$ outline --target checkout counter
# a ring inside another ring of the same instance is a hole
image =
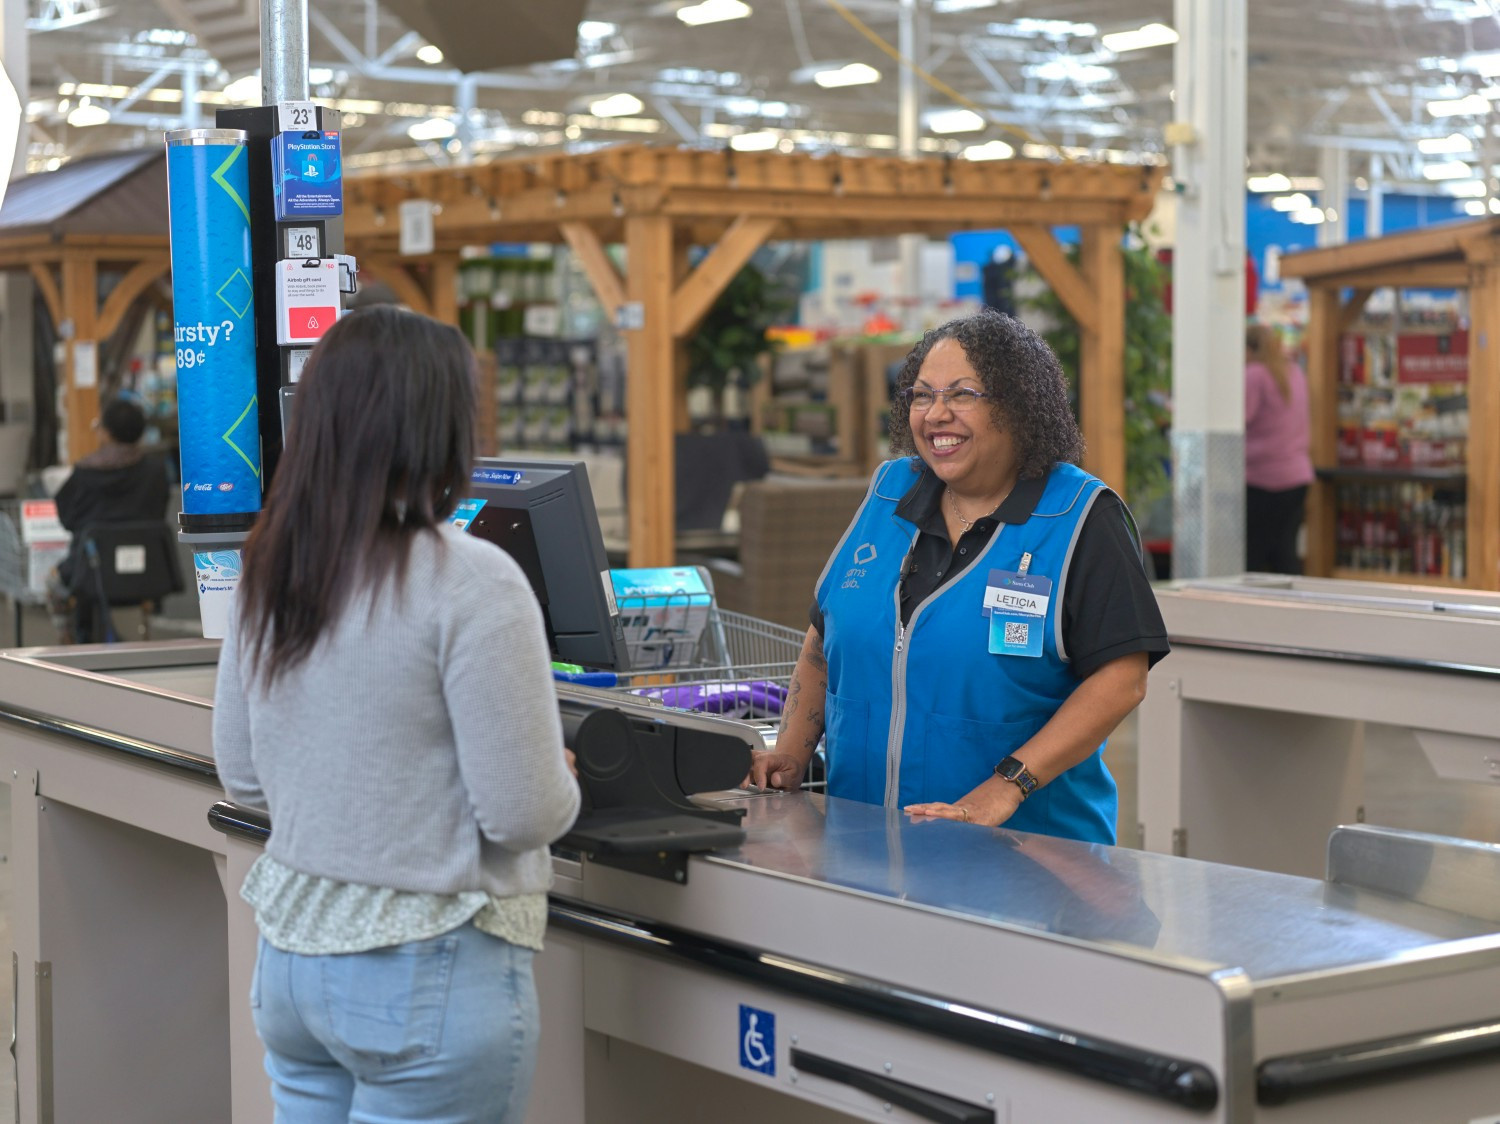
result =
[[[1356,827],[1334,834],[1326,877],[1304,878],[939,821],[916,823],[881,808],[805,794],[702,797],[706,806],[745,810],[744,840],[732,849],[688,858],[678,881],[559,852],[547,950],[536,962],[544,1015],[541,1055],[528,1124],[590,1124],[887,1121],[1397,1122],[1490,1119],[1500,1112],[1500,848]],[[186,642],[0,653],[0,767],[12,785],[18,1120],[263,1124],[272,1114],[247,1000],[255,946],[254,918],[236,893],[267,832],[256,816],[223,804],[209,755],[216,643]]]
[[[1146,700],[1140,709],[1139,808],[1145,849],[1219,862],[1316,877],[1323,871],[1326,842],[1333,827],[1363,820],[1363,755],[1365,722],[1409,728],[1438,776],[1477,784],[1500,785],[1500,593],[1248,574],[1244,577],[1171,582],[1156,589],[1173,653],[1153,669]]]

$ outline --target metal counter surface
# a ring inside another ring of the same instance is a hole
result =
[[[1050,934],[1057,939],[1116,948],[1127,954],[1208,971],[1239,966],[1256,985],[1308,974],[1390,963],[1424,953],[1439,943],[1495,934],[1495,924],[1373,892],[1287,875],[938,820],[917,821],[896,810],[810,794],[757,797],[733,802],[747,806],[747,842],[707,860],[884,899],[994,925]]]

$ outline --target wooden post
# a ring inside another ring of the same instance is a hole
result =
[[[458,259],[456,254],[445,254],[431,259],[430,290],[431,317],[441,322],[455,326],[459,325]]]
[[[626,218],[627,284],[627,450],[629,541],[629,561],[632,567],[670,565],[675,557],[674,343],[671,318],[672,306],[673,236],[671,218],[661,215],[633,215]]]
[[[1346,310],[1341,304],[1339,289],[1317,285],[1309,290],[1309,318],[1306,341],[1309,399],[1311,460],[1315,469],[1337,467],[1338,392],[1338,347]],[[1329,576],[1335,566],[1337,504],[1336,483],[1315,479],[1309,489],[1306,521],[1307,531],[1306,572],[1311,576]]]
[[[82,251],[68,250],[63,259],[62,295],[64,316],[72,326],[72,333],[67,343],[64,376],[68,462],[73,463],[97,449],[101,442],[100,432],[94,425],[99,413],[100,343],[97,328],[98,297],[97,262],[91,254]],[[84,379],[80,386],[79,346],[93,348],[92,363],[84,365]]]
[[[1471,263],[1470,312],[1471,318],[1468,391],[1470,426],[1467,448],[1468,461],[1466,586],[1489,590],[1500,589],[1500,263],[1493,259]]]
[[[1080,263],[1082,275],[1095,297],[1095,320],[1092,330],[1081,327],[1079,390],[1081,425],[1086,446],[1085,466],[1128,501],[1126,489],[1126,452],[1124,438],[1125,393],[1124,386],[1125,304],[1123,256],[1120,247],[1122,233],[1119,226],[1094,224],[1082,227]]]

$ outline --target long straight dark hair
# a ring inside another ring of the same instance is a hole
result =
[[[314,349],[299,383],[285,451],[263,509],[244,548],[238,611],[248,665],[266,687],[305,660],[354,594],[404,582],[411,543],[417,534],[434,533],[464,495],[474,456],[476,373],[474,355],[458,329],[394,307],[379,306],[350,313],[333,326]]]

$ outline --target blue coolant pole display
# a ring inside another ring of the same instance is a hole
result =
[[[244,131],[223,129],[198,129],[167,132],[171,257],[184,515],[225,517],[259,510],[261,499],[261,462],[256,376],[247,140]]]

